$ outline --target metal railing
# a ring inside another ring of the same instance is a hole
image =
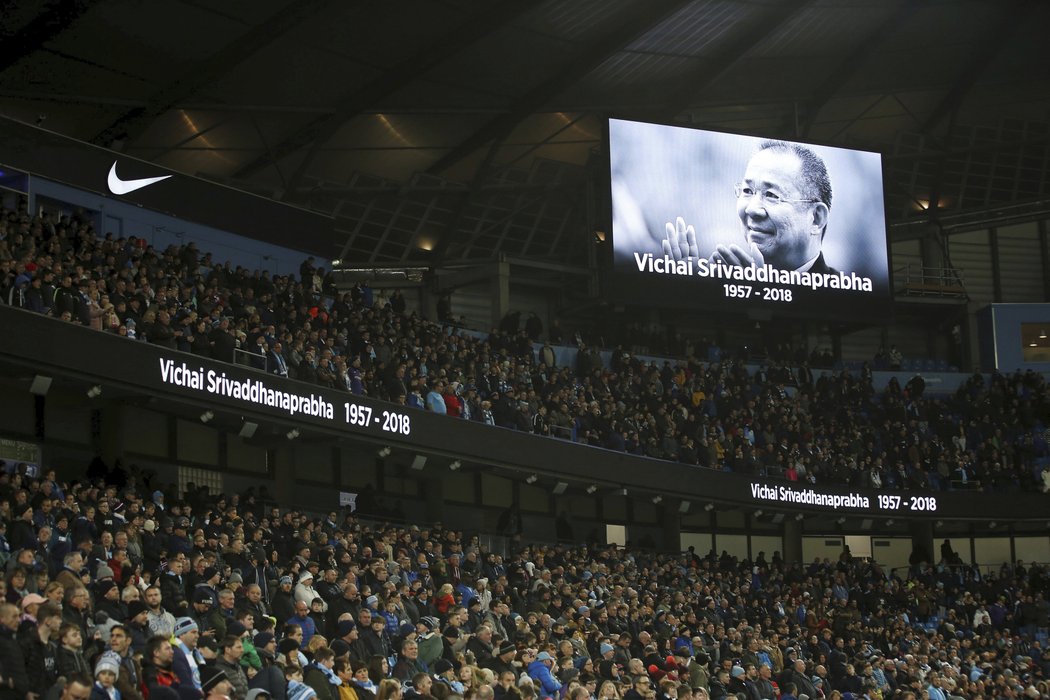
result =
[[[894,282],[897,293],[913,296],[966,297],[966,292],[964,284],[958,270],[948,267],[926,267],[919,265],[909,264],[894,269]]]

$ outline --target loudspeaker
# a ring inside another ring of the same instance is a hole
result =
[[[556,495],[563,495],[569,485],[565,482],[558,481],[553,488],[553,493]]]
[[[246,420],[239,431],[239,436],[246,439],[252,438],[259,426],[255,423]]]
[[[680,513],[685,514],[689,512],[691,506],[691,502],[687,500],[682,500],[679,505],[679,509],[678,509]]]
[[[420,455],[416,455],[413,460],[411,467],[414,470],[423,470],[427,461],[427,457]]]

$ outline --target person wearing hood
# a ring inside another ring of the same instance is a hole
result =
[[[295,587],[294,592],[294,599],[298,602],[303,602],[309,607],[315,599],[321,599],[322,603],[322,612],[326,612],[328,608],[328,604],[319,594],[314,587],[314,575],[308,570],[300,574],[298,583]]]
[[[535,660],[529,663],[527,670],[528,675],[538,685],[544,696],[551,697],[556,697],[561,690],[562,684],[551,674],[551,668],[554,664],[554,660],[549,653],[544,651],[538,654]]]

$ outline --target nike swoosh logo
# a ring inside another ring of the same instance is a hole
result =
[[[116,168],[117,163],[115,160],[108,174],[107,184],[110,190],[113,194],[122,195],[130,193],[171,177],[171,175],[148,178],[135,179],[129,180],[123,180],[117,175]]]

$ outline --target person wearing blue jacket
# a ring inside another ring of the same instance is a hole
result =
[[[541,693],[541,697],[557,697],[561,688],[561,684],[552,674],[550,670],[554,663],[554,660],[548,652],[541,652],[527,667],[528,674],[539,687]]]

